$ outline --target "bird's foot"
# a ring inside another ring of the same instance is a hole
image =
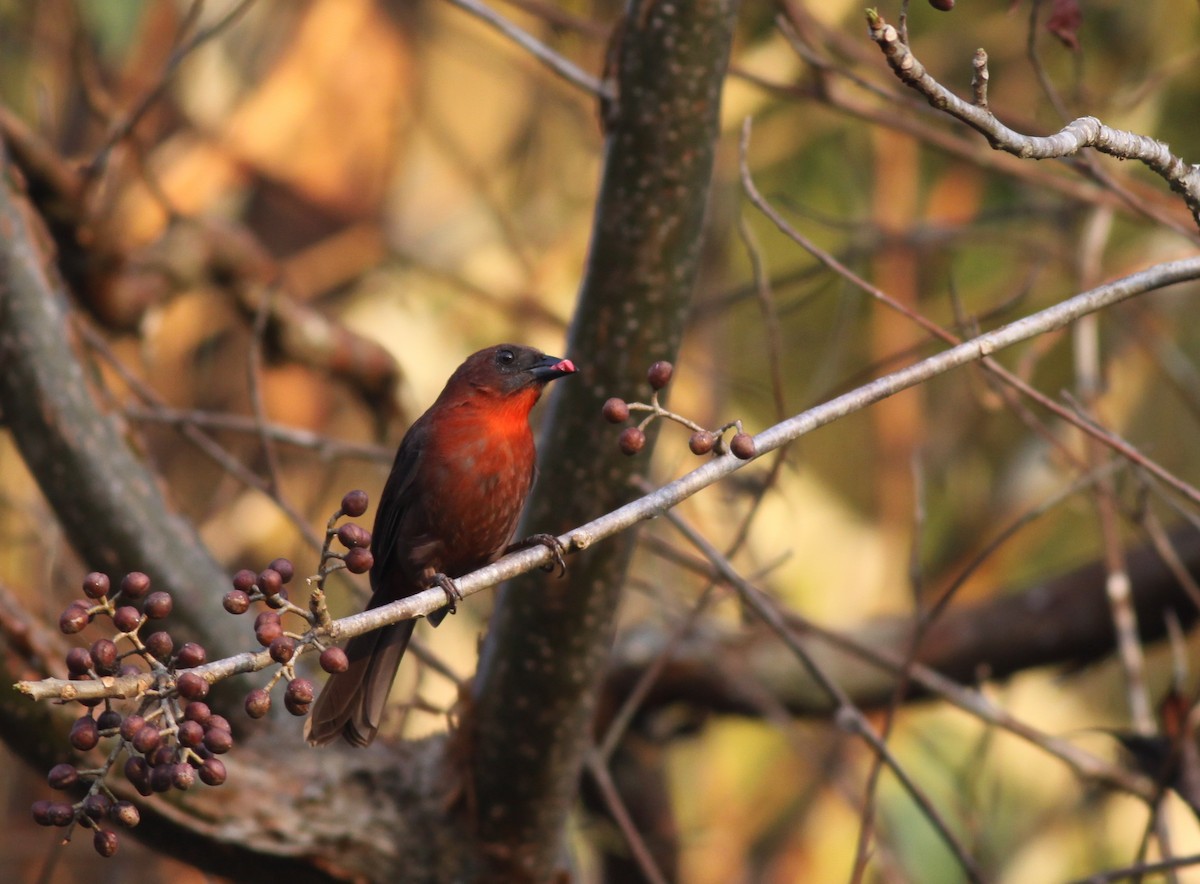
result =
[[[446,595],[447,601],[447,607],[441,610],[443,617],[446,613],[451,614],[455,614],[457,610],[457,602],[462,600],[463,596],[453,579],[443,573],[436,573],[432,579],[432,583],[442,589]]]
[[[505,554],[539,545],[544,546],[551,551],[551,561],[541,566],[542,570],[549,572],[557,571],[560,578],[565,575],[565,565],[564,556],[567,548],[554,535],[547,533],[538,533],[530,536],[506,548]]]

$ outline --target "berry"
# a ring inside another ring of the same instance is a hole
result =
[[[112,857],[117,852],[119,839],[115,832],[108,830],[97,829],[94,834],[93,839],[93,845],[98,854],[105,858]]]
[[[209,729],[216,729],[231,733],[231,727],[228,721],[223,716],[217,715],[211,715],[205,727]]]
[[[307,714],[314,696],[314,690],[312,682],[304,678],[296,678],[289,682],[285,694],[285,707],[291,714],[299,716]]]
[[[282,626],[277,618],[273,621],[265,621],[256,627],[255,632],[256,639],[264,647],[268,647],[278,638],[282,636],[283,632]]]
[[[290,637],[285,635],[274,639],[270,644],[268,649],[271,657],[277,663],[284,664],[290,661],[293,657],[295,653],[295,641]]]
[[[193,721],[205,727],[213,716],[209,707],[206,703],[199,701],[188,702],[184,710],[184,718],[189,721]]]
[[[341,509],[344,514],[353,518],[361,517],[365,512],[369,501],[366,492],[359,490],[352,490],[343,497],[341,504]]]
[[[249,609],[250,603],[250,599],[246,592],[234,589],[223,596],[223,606],[227,612],[235,615],[244,613]]]
[[[355,523],[345,523],[337,530],[337,536],[340,542],[348,549],[369,547],[371,538],[369,532],[361,526]]]
[[[66,656],[66,663],[68,672],[74,675],[86,675],[93,667],[94,663],[90,653],[87,649],[79,647],[73,647],[68,652]]]
[[[214,727],[210,727],[205,733],[204,742],[205,747],[215,754],[223,754],[227,752],[232,748],[233,742],[233,738],[229,730]]]
[[[48,800],[42,799],[34,802],[31,808],[32,816],[34,820],[38,825],[47,826],[53,825],[51,814],[51,809],[54,803]]]
[[[143,754],[147,754],[152,752],[159,747],[161,740],[161,734],[157,727],[147,724],[136,733],[131,742],[134,748]]]
[[[673,371],[673,365],[668,361],[657,361],[648,368],[647,377],[648,381],[654,390],[660,390],[668,384],[671,379]]]
[[[132,828],[138,825],[140,821],[140,813],[135,805],[131,802],[122,800],[115,803],[110,813],[112,819],[119,824],[127,828]]]
[[[102,732],[109,731],[116,731],[120,726],[122,722],[122,716],[114,710],[109,709],[100,714],[97,720],[97,725]]]
[[[74,785],[79,779],[77,770],[73,765],[65,763],[60,763],[51,768],[47,776],[47,780],[50,787],[57,790],[64,790]]]
[[[603,417],[608,421],[615,424],[623,422],[629,418],[630,411],[626,402],[620,398],[615,397],[607,399],[602,408]]]
[[[176,686],[179,696],[186,700],[200,700],[207,696],[211,687],[203,677],[191,672],[185,672],[177,677]]]
[[[344,561],[348,570],[352,573],[359,574],[368,572],[373,566],[374,561],[373,555],[369,549],[363,548],[355,548],[350,550],[345,554]]]
[[[144,605],[145,614],[150,618],[155,619],[162,619],[166,617],[171,613],[173,606],[173,602],[169,593],[160,591],[149,594]]]
[[[131,606],[123,606],[116,609],[113,615],[113,622],[118,631],[122,633],[129,633],[137,629],[141,621],[141,614],[137,609]]]
[[[280,574],[281,579],[284,584],[290,583],[294,576],[295,572],[293,563],[288,558],[280,557],[275,559],[269,564],[268,568],[273,570]]]
[[[730,449],[734,455],[740,459],[749,460],[755,456],[756,449],[753,437],[743,432],[738,432],[732,439],[730,445]]]
[[[82,587],[84,594],[91,599],[99,599],[107,596],[111,588],[108,576],[99,572],[91,572],[84,577]]]
[[[152,791],[160,793],[166,792],[170,790],[172,786],[173,772],[173,765],[165,764],[164,765],[152,766],[149,776],[149,784]]]
[[[213,786],[219,786],[225,782],[227,774],[225,765],[220,759],[214,758],[210,758],[205,760],[199,771],[200,780],[208,785]]]
[[[112,807],[113,802],[107,795],[98,792],[87,796],[84,800],[82,805],[82,809],[85,815],[91,819],[97,821],[104,819],[109,813]]]
[[[194,642],[185,642],[180,648],[176,655],[177,665],[181,668],[187,669],[202,665],[207,661],[207,655],[205,649],[200,645]]]
[[[142,572],[136,571],[128,573],[122,580],[120,587],[124,598],[134,600],[144,597],[150,588],[151,582],[149,576]]]
[[[689,448],[693,454],[700,456],[705,455],[711,452],[715,446],[716,438],[713,433],[706,430],[701,430],[692,434],[689,440]]]
[[[241,569],[236,573],[232,579],[233,588],[244,593],[249,593],[254,587],[258,576],[252,571],[248,569]]]
[[[65,827],[70,825],[75,819],[75,813],[72,805],[64,802],[51,802],[47,814],[50,824],[59,827]]]
[[[171,655],[173,648],[173,641],[169,634],[164,631],[159,631],[153,633],[146,637],[145,644],[148,651],[159,660],[165,662]]]
[[[349,665],[349,661],[345,651],[339,647],[329,647],[320,654],[319,661],[321,668],[328,673],[333,674],[341,673],[347,671]]]
[[[180,744],[188,748],[195,748],[203,744],[204,730],[203,726],[194,721],[186,720],[179,724],[178,728],[177,737]]]
[[[256,583],[264,595],[270,597],[279,593],[283,585],[283,581],[281,575],[273,569],[267,568],[258,574]]]
[[[248,716],[253,719],[260,719],[266,716],[270,710],[271,702],[269,693],[263,688],[251,690],[247,696],[245,702],[245,710]]]
[[[644,432],[640,429],[636,427],[627,427],[620,435],[618,440],[619,446],[622,452],[630,456],[635,455],[643,449],[646,440]]]
[[[75,721],[69,733],[69,742],[77,751],[89,751],[99,743],[99,729],[94,719],[89,715],[80,718]]]
[[[74,634],[79,632],[89,624],[90,618],[87,607],[80,603],[73,603],[64,610],[59,619],[59,629],[65,634]]]
[[[112,675],[116,673],[119,655],[118,647],[110,639],[99,639],[91,645],[90,655],[94,663],[95,668],[100,675]]]
[[[132,742],[134,738],[147,724],[146,720],[140,715],[134,714],[126,717],[120,726],[119,732],[121,737],[126,740]]]
[[[195,772],[191,766],[185,763],[178,763],[170,766],[171,774],[171,781],[174,788],[185,791],[191,787],[195,781]]]
[[[929,0],[929,4],[935,9],[942,11],[951,11],[955,5],[955,0]]]

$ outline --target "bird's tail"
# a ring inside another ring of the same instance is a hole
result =
[[[415,620],[407,620],[352,638],[346,647],[349,664],[347,671],[331,676],[317,699],[305,728],[305,739],[314,746],[326,745],[342,735],[351,745],[366,746],[373,741],[380,726],[388,694],[414,629]]]

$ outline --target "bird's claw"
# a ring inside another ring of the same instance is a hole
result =
[[[560,578],[565,575],[565,565],[564,556],[567,548],[554,535],[547,533],[539,533],[528,538],[525,542],[528,546],[541,545],[549,549],[552,557],[550,561],[541,566],[541,570],[552,573],[557,571]]]
[[[457,602],[462,600],[463,596],[453,579],[443,573],[439,573],[433,576],[433,584],[441,588],[446,595],[447,601],[446,612],[450,614],[455,614],[457,610]]]

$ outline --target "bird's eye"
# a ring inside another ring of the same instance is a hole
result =
[[[509,365],[513,363],[516,357],[513,351],[508,349],[502,349],[497,354],[497,363],[501,365]]]

